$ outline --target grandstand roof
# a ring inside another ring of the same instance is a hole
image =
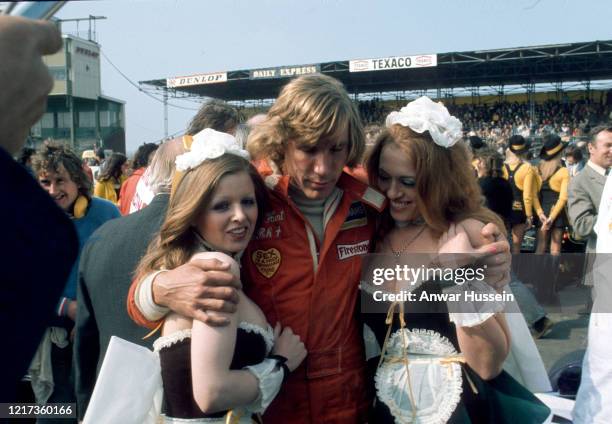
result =
[[[564,44],[463,52],[355,60],[347,60],[295,66],[281,66],[262,69],[240,70],[154,80],[140,82],[148,88],[166,90],[177,96],[211,97],[229,101],[271,99],[277,96],[281,88],[292,76],[305,73],[318,72],[335,77],[343,82],[349,93],[360,94],[419,90],[530,84],[612,79],[612,40]]]

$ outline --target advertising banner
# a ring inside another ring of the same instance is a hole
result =
[[[250,79],[261,79],[284,78],[316,73],[320,71],[320,65],[301,65],[299,66],[290,66],[269,68],[252,70],[250,72]]]
[[[378,71],[383,70],[404,69],[428,67],[432,67],[437,66],[437,54],[431,54],[429,55],[403,56],[388,57],[384,58],[369,59],[353,60],[349,61],[349,71],[353,72]]]
[[[197,85],[208,84],[221,83],[227,81],[227,72],[219,72],[217,73],[198,74],[196,75],[175,77],[166,79],[166,83],[168,88],[172,88]]]

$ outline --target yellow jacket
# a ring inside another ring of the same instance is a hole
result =
[[[121,185],[127,178],[126,176],[122,175],[119,182],[113,178],[107,180],[101,181],[97,181],[95,185],[94,192],[94,196],[102,198],[108,200],[117,205],[118,203],[118,198],[117,193],[120,189]]]
[[[527,166],[521,166],[514,176],[514,182],[517,188],[522,191],[523,197],[523,202],[525,210],[525,215],[532,218],[534,207],[537,212],[542,211],[542,210],[538,194],[541,186],[541,182],[538,178],[537,170],[532,165],[527,162],[519,162],[508,166],[513,171],[523,163]],[[503,177],[508,180],[509,176],[505,167],[503,167]]]
[[[549,185],[552,191],[559,193],[559,196],[555,204],[549,212],[549,217],[553,222],[566,205],[568,198],[568,189],[570,178],[569,170],[565,167],[560,167],[549,179]],[[542,177],[538,171],[536,175],[538,188],[536,196],[540,189],[543,183]],[[544,213],[540,205],[539,209],[536,208],[537,214]]]

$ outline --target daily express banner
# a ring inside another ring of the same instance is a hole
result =
[[[217,72],[219,73],[198,74],[196,75],[168,78],[166,80],[167,87],[170,88],[199,85],[219,83],[227,81],[227,72]]]
[[[260,79],[283,78],[296,76],[316,73],[320,71],[320,65],[304,65],[298,66],[279,67],[262,69],[250,70],[250,79]]]
[[[353,60],[349,61],[349,71],[353,72],[378,71],[382,70],[405,69],[437,66],[437,57],[436,53],[431,55],[401,56],[371,59]]]

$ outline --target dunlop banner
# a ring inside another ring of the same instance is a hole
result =
[[[217,73],[199,74],[195,75],[175,77],[166,79],[166,83],[168,88],[180,87],[207,84],[221,83],[227,81],[227,72],[219,72]]]

